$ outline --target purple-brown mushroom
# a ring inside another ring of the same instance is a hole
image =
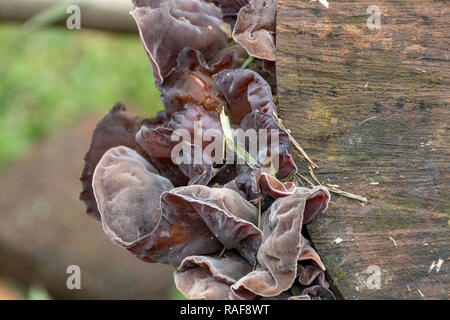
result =
[[[115,244],[129,251],[138,258],[149,263],[164,263],[173,266],[175,285],[188,299],[277,299],[292,300],[335,299],[325,276],[325,265],[302,232],[304,226],[328,208],[330,194],[325,187],[304,188],[289,179],[297,173],[297,167],[289,151],[290,137],[274,120],[275,105],[271,88],[265,78],[253,70],[239,68],[248,54],[264,60],[259,66],[273,68],[275,59],[275,29],[276,1],[244,0],[134,0],[132,14],[138,26],[140,39],[151,63],[156,87],[160,90],[164,109],[152,119],[139,118],[127,114],[122,104],[115,105],[96,126],[85,161],[81,179],[83,190],[80,197],[86,204],[88,213],[101,221],[106,236]],[[294,295],[293,285],[304,288]]]
[[[275,38],[274,38],[276,22],[277,0],[250,0],[248,4],[239,11],[233,33],[233,37],[235,41],[243,46],[247,50],[250,55],[261,59],[273,61],[276,60]]]

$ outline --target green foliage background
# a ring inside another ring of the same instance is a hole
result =
[[[33,142],[65,125],[70,125],[90,113],[105,113],[116,101],[121,101],[131,110],[144,117],[150,117],[162,108],[158,92],[154,86],[150,64],[139,41],[138,36],[134,34],[117,34],[83,29],[71,31],[61,27],[51,27],[35,30],[28,30],[19,24],[0,24],[0,172],[9,164],[29,149]]]

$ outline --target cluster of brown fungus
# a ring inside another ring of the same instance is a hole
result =
[[[330,198],[329,190],[320,186],[310,189],[282,180],[297,170],[289,151],[289,137],[274,121],[273,113],[275,109],[271,87],[258,72],[240,67],[249,56],[262,59],[262,70],[273,71],[275,58],[275,32],[276,0],[219,0],[208,2],[201,0],[135,0],[132,14],[138,25],[141,41],[151,63],[156,86],[160,91],[165,110],[152,119],[140,119],[127,114],[122,104],[116,104],[96,126],[81,178],[83,188],[81,198],[86,204],[88,213],[101,221],[105,234],[117,245],[127,249],[144,261],[170,264],[176,268],[174,276],[177,288],[188,298],[227,299],[334,299],[324,275],[325,268],[319,256],[302,233],[302,227],[327,208]],[[194,127],[194,121],[201,121],[202,129],[215,129],[223,133],[220,118],[221,111],[228,115],[232,129],[276,130],[279,148],[259,150],[255,164],[243,163],[220,164],[211,160],[194,165],[174,163],[170,157],[175,145],[171,138],[176,129],[184,129],[194,137],[189,146],[190,150],[204,151],[210,143],[207,139],[199,139],[202,143],[195,143],[195,137],[204,133]],[[267,158],[278,159],[277,171],[269,170],[264,164]],[[292,286],[302,289],[301,294],[293,293]]]

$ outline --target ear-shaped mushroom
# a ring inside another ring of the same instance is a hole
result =
[[[189,141],[193,144],[197,143],[200,147],[204,148],[218,138],[221,142],[222,134],[222,129],[217,114],[208,111],[201,106],[188,103],[183,110],[173,114],[166,127],[142,126],[136,135],[136,140],[148,156],[159,158],[171,158],[172,148],[179,143],[179,138],[184,137],[183,131],[189,133]],[[178,139],[172,141],[172,137],[178,137]],[[184,130],[179,132],[176,130]]]
[[[180,142],[185,145],[184,150],[190,150],[190,154],[186,162],[188,162],[179,164],[179,167],[186,176],[190,178],[188,185],[196,184],[199,185],[208,185],[209,183],[214,177],[218,171],[218,170],[213,167],[213,160],[206,154],[202,148],[196,145],[191,144],[186,141]]]
[[[258,158],[258,163],[252,168],[246,164],[242,165],[237,165],[237,176],[235,179],[235,186],[245,194],[247,199],[255,199],[264,195],[268,195],[275,199],[281,196],[291,194],[294,186],[292,183],[288,183],[284,184],[271,175],[279,176],[283,177],[287,171],[296,171],[296,165],[288,161],[290,160],[283,155],[287,153],[286,149],[281,155],[276,153],[271,154],[271,149],[266,149],[266,155],[267,153],[271,156],[266,156],[263,160],[262,156]],[[262,181],[261,181],[263,174],[266,178]],[[275,184],[275,186],[270,186],[270,184]],[[269,176],[271,180],[268,182]]]
[[[122,156],[124,146],[107,152],[96,170],[94,186],[96,196],[101,212],[105,233],[117,244],[128,249],[143,261],[166,263],[177,266],[188,256],[210,254],[218,251],[225,246],[238,249],[242,256],[254,262],[256,252],[261,242],[261,232],[255,225],[257,217],[256,208],[242,198],[232,190],[213,188],[198,185],[176,188],[163,192],[171,188],[170,181],[151,172],[149,164],[135,152],[128,149],[126,154]]]
[[[224,164],[224,165],[217,169],[216,175],[214,177],[212,181],[213,185],[215,182],[221,186],[223,186],[230,182],[235,178],[237,173],[236,170],[236,166],[233,164]]]
[[[297,270],[298,280],[300,284],[304,286],[308,286],[314,283],[317,283],[324,287],[328,288],[329,286],[325,278],[325,267],[318,254],[311,246],[309,240],[303,237],[302,238],[302,248],[298,260]]]
[[[233,190],[224,188],[210,188],[199,185],[192,185],[192,186],[177,188],[165,193],[162,198],[169,197],[179,203],[183,203],[185,208],[190,206],[201,217],[212,233],[220,242],[224,246],[230,249],[236,248],[244,258],[253,263],[255,260],[256,253],[261,243],[261,231],[256,227],[257,221],[257,209]]]
[[[225,103],[212,78],[212,74],[216,73],[225,68],[233,68],[238,66],[239,60],[236,51],[231,49],[224,52],[218,61],[210,67],[205,62],[202,54],[197,50],[189,48],[184,48],[177,57],[177,64],[165,78],[164,82],[161,86],[161,97],[166,110],[169,115],[181,110],[187,103],[191,103],[202,106],[208,110],[219,110]]]
[[[170,180],[175,187],[184,186],[188,184],[189,178],[183,174],[178,165],[174,164],[170,158],[148,158],[149,162],[157,169],[162,176]]]
[[[252,169],[247,165],[237,165],[237,173],[236,182],[245,193],[252,199],[254,199],[254,195],[261,192],[260,178],[263,173],[270,175],[272,175],[275,171],[276,179],[283,179],[293,172],[297,171],[297,167],[293,161],[292,157],[286,150],[280,154],[275,153],[264,159],[258,157],[258,161],[262,161],[263,163],[258,162]],[[266,189],[263,193],[270,195],[270,193]],[[278,163],[275,163],[277,159],[274,157],[278,157]]]
[[[236,23],[237,15],[241,8],[247,5],[249,1],[250,0],[214,0],[213,3],[221,8],[223,15],[224,20],[228,22],[231,26],[232,27],[234,27],[235,23]]]
[[[279,167],[276,176],[279,179],[283,179],[293,172],[297,171],[297,167],[295,163],[291,154],[287,150],[279,154]]]
[[[301,254],[304,243],[301,233],[303,222],[303,215],[308,197],[315,191],[305,188],[296,188],[292,194],[277,199],[267,211],[263,214],[262,225],[263,239],[257,255],[258,266],[256,270],[243,277],[235,284],[232,287],[233,294],[237,297],[242,298],[247,298],[252,295],[257,295],[265,297],[276,296],[291,287],[297,275],[297,263],[298,259]]]
[[[312,189],[300,188],[301,189],[310,190],[306,200],[304,212],[303,224],[306,224],[313,220],[316,216],[326,211],[331,197],[328,189],[322,186],[317,186]],[[262,193],[269,195],[275,199],[293,194],[299,189],[292,182],[283,183],[276,178],[263,172],[259,179],[259,187]]]
[[[213,76],[214,80],[228,102],[230,113],[230,119],[232,123],[239,125],[244,117],[253,110],[260,110],[262,113],[273,114],[271,113],[274,108],[273,100],[270,86],[259,74],[252,70],[248,69],[234,69],[236,70],[226,69]]]
[[[336,298],[332,292],[327,288],[325,288],[319,285],[317,285],[305,289],[302,293],[302,295],[309,295],[311,298],[311,300],[336,300]]]
[[[103,118],[97,125],[93,133],[89,149],[84,158],[84,166],[80,180],[82,184],[83,190],[80,195],[80,199],[86,204],[87,209],[87,213],[100,220],[100,214],[97,207],[92,188],[92,176],[97,165],[104,153],[111,148],[121,145],[134,149],[138,148],[135,139],[135,135],[145,120],[129,116],[126,112],[125,106],[118,102]]]
[[[116,244],[128,250],[144,261],[166,263],[178,268],[174,275],[177,287],[189,298],[226,299],[299,299],[334,298],[325,277],[325,268],[318,254],[301,234],[302,227],[327,208],[330,197],[328,190],[321,186],[309,189],[278,181],[297,169],[288,149],[289,137],[275,122],[273,116],[274,104],[270,85],[257,72],[247,69],[239,69],[239,59],[249,54],[263,59],[263,69],[274,69],[275,52],[274,37],[276,9],[276,0],[141,0],[133,0],[134,9],[131,13],[138,26],[141,41],[151,62],[155,81],[166,109],[153,119],[143,120],[126,116],[124,107],[118,104],[104,117],[95,130],[81,179],[84,189],[81,196],[91,214],[100,218],[106,235]],[[224,109],[230,117],[232,129],[267,131],[267,146],[260,146],[262,138],[258,135],[256,164],[250,162],[219,166],[219,162],[210,151],[213,142],[222,141],[222,127],[218,113]],[[173,134],[183,138],[183,155],[200,156],[202,161],[178,164],[172,163],[172,152],[179,141],[172,141]],[[297,278],[301,285],[313,286],[304,290],[302,295],[293,297],[289,289]],[[263,211],[262,221],[258,221],[258,209],[248,200],[258,199],[258,208]],[[240,44],[229,46],[231,36]],[[227,251],[219,257],[218,252],[225,247]]]
[[[304,219],[303,224],[307,224],[320,214],[326,211],[328,207],[331,197],[330,193],[327,188],[321,186],[317,186],[312,189],[311,194],[309,194],[307,200],[304,213]]]
[[[188,103],[182,111],[174,113],[168,124],[168,126],[174,130],[182,129],[186,130],[190,133],[191,143],[196,144],[204,148],[218,138],[221,143],[222,139],[222,128],[217,113],[211,112],[208,111],[201,106]],[[211,133],[210,137],[207,136]]]
[[[277,0],[250,0],[249,4],[241,9],[238,14],[237,21],[234,28],[233,35],[234,40],[246,48],[249,54],[258,58],[268,60],[276,61],[276,52],[274,36],[276,22]]]
[[[236,186],[238,190],[244,194],[246,199],[254,200],[260,197],[260,195],[258,191],[255,187],[257,183],[255,176],[259,168],[253,168],[245,164],[239,165],[239,163],[236,167],[237,171],[237,175],[234,180],[234,184],[231,184],[232,188]]]
[[[244,130],[254,129],[259,133],[264,130],[267,137],[266,148],[271,150],[270,157],[274,157],[283,153],[289,149],[290,143],[288,134],[277,125],[274,120],[272,111],[273,109],[267,112],[263,112],[264,108],[262,109],[259,108],[254,110],[245,116],[242,120],[240,124],[240,128]],[[259,139],[258,140],[258,146],[262,149]],[[278,144],[274,143],[278,141]]]
[[[128,247],[145,235],[152,232],[156,227],[161,217],[159,206],[159,200],[162,193],[173,188],[172,183],[167,179],[159,175],[154,167],[135,151],[122,145],[108,150],[97,165],[93,178],[93,189],[100,213],[104,231],[113,242],[122,247]]]
[[[189,299],[199,299],[204,298],[210,300],[227,300],[230,294],[230,286],[252,270],[253,266],[246,261],[238,254],[232,251],[227,251],[223,257],[213,256],[192,256],[185,258],[178,269],[174,274],[175,283],[178,289]]]
[[[140,34],[141,41],[152,64],[155,82],[158,86],[163,83],[165,77],[176,64],[176,59],[178,55],[186,46],[200,51],[207,60],[211,59],[228,44],[227,33],[230,32],[228,24],[222,20],[222,13],[220,9],[202,1],[192,0],[148,0],[148,1],[135,1],[135,8],[131,13],[136,21]]]
[[[300,263],[305,263],[307,262],[323,271],[327,270],[326,269],[318,254],[315,249],[311,247],[310,241],[302,236],[301,247],[301,251],[297,261]]]
[[[259,198],[262,210],[266,210],[272,203],[274,199],[269,196],[261,193],[261,190],[257,187],[259,183],[260,173],[263,171],[258,162],[253,168],[245,164],[240,165],[236,165],[237,169],[237,175],[234,180],[226,185],[227,188],[235,189],[239,190],[238,192],[243,194],[244,197],[250,201],[255,201]]]
[[[186,207],[182,201],[171,201],[164,197],[163,206],[161,206],[160,199],[162,194],[167,191],[173,189],[173,185],[165,178],[158,175],[153,167],[143,158],[133,150],[122,146],[108,150],[102,158],[95,171],[93,186],[99,209],[101,214],[104,231],[112,241],[118,245],[128,249],[141,259],[150,262],[159,262],[177,265],[188,255],[212,253],[220,249],[222,245],[218,242],[198,214],[192,208]]]
[[[262,63],[262,70],[270,74],[271,75],[276,76],[276,62],[274,61],[267,60],[263,60]]]
[[[295,192],[296,186],[295,184],[291,182],[283,183],[276,178],[266,173],[262,173],[259,182],[259,186],[262,193],[270,195],[271,197],[275,199],[293,194]]]
[[[171,137],[173,133],[173,129],[164,127],[156,127],[156,128],[143,125],[136,135],[136,140],[140,147],[145,151],[148,156],[158,158],[171,158],[171,151],[176,142],[171,140]]]
[[[298,267],[298,275],[299,273],[298,279],[299,283],[304,286],[308,286],[312,284],[317,278],[322,278],[323,280],[318,280],[322,282],[325,278],[325,274],[323,270],[320,269],[315,266],[308,264],[299,264]]]
[[[258,268],[241,279],[231,287],[234,295],[245,298],[252,294],[265,297],[276,296],[291,287],[297,275],[297,261],[301,248],[301,231],[303,219],[303,212],[307,195],[304,190],[300,189],[297,192],[286,197],[277,199],[267,211],[263,214],[262,224],[263,240],[257,254]]]

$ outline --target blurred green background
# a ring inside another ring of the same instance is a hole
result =
[[[78,30],[70,31],[61,27],[47,28],[29,32],[20,24],[0,24],[0,172],[9,164],[31,146],[33,142],[45,135],[50,134],[60,127],[75,122],[88,113],[98,112],[104,113],[117,101],[121,101],[130,109],[146,117],[154,115],[156,111],[162,108],[158,91],[154,88],[150,64],[136,34],[121,34],[87,30]]]
[[[154,86],[150,64],[136,33],[98,31],[85,28],[72,31],[60,26],[49,26],[27,29],[22,23],[2,21],[0,25],[0,299],[142,299],[162,298],[179,299],[184,298],[173,285],[172,269],[166,266],[144,263],[122,249],[115,247],[103,234],[100,223],[85,214],[83,204],[77,199],[81,188],[78,178],[81,172],[83,155],[87,150],[90,136],[97,121],[118,101],[124,103],[129,111],[143,117],[153,117],[162,107],[158,91]],[[66,266],[73,263],[80,265],[83,272],[83,288],[80,292],[70,291],[66,288]]]

